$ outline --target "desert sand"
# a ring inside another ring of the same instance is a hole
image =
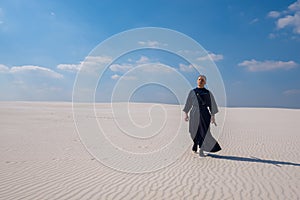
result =
[[[74,122],[71,103],[53,102],[0,102],[0,199],[6,200],[13,199],[144,199],[300,199],[300,137],[299,128],[300,110],[294,109],[264,108],[228,108],[222,132],[217,138],[223,149],[215,154],[209,154],[205,158],[201,158],[196,154],[192,153],[190,146],[171,164],[160,169],[143,173],[132,173],[115,169],[105,165],[89,153],[81,141]],[[95,115],[100,119],[107,120],[106,128],[110,128],[110,121],[114,116],[107,112],[100,112]],[[147,149],[156,148],[157,143],[147,146],[146,139],[143,145],[129,147],[128,151],[143,151],[140,149]],[[138,123],[143,123],[144,118],[149,122],[148,115],[134,119]],[[180,134],[186,134],[188,139],[188,131],[186,125],[180,130]],[[141,104],[131,105],[138,110],[148,106]],[[153,123],[160,123],[162,117],[158,115],[153,119]],[[97,108],[107,109],[108,104],[97,104]],[[174,109],[175,105],[164,105],[167,111]],[[177,120],[182,116],[174,116]],[[152,114],[156,114],[155,109]],[[127,165],[123,167],[132,167]]]

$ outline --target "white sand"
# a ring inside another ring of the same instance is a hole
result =
[[[299,128],[300,110],[263,108],[228,108],[224,130],[218,140],[223,149],[217,156],[201,158],[191,152],[190,148],[174,163],[158,171],[138,174],[119,172],[103,165],[89,154],[81,142],[75,128],[70,103],[9,102],[0,102],[0,199],[142,199],[300,199],[300,137]],[[107,113],[102,115],[97,113],[98,117],[108,119]],[[108,107],[104,103],[98,107]],[[174,105],[168,108],[173,109]]]

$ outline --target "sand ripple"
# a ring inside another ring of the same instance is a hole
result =
[[[223,132],[218,139],[223,149],[220,153],[202,158],[188,150],[173,164],[158,171],[140,174],[123,173],[104,166],[91,156],[85,149],[79,140],[72,119],[71,105],[67,103],[53,103],[1,102],[0,107],[0,116],[1,120],[0,129],[0,199],[104,199],[299,199],[300,169],[299,143],[300,137],[297,125],[300,114],[299,110],[280,109],[246,108],[229,108]],[[103,117],[108,117],[106,113]]]

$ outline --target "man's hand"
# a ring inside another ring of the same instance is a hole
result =
[[[189,119],[188,113],[185,113],[185,118],[184,119],[186,122],[190,120]]]
[[[215,116],[213,114],[211,117],[211,123],[215,125],[216,127],[217,125],[215,120]]]

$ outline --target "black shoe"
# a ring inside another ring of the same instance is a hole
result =
[[[197,152],[197,146],[198,146],[195,142],[192,148],[192,152],[193,150],[196,154]]]

